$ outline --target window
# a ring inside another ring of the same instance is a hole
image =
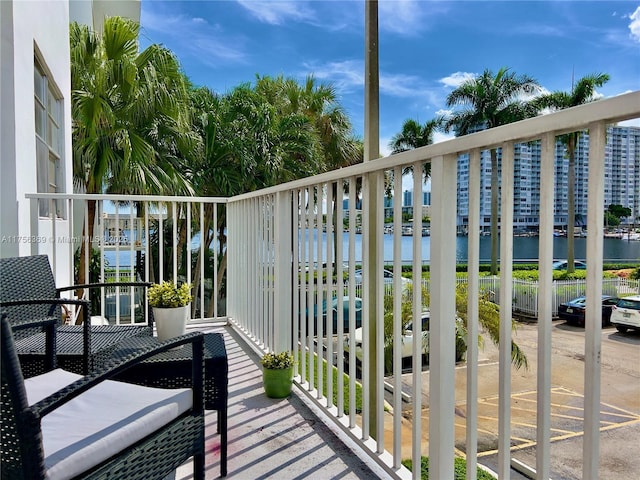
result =
[[[34,91],[37,185],[37,193],[58,193],[64,191],[63,182],[63,150],[62,97],[43,67],[37,56],[34,61]],[[63,201],[39,201],[39,216],[50,216],[50,208],[53,207],[57,217],[64,217]]]

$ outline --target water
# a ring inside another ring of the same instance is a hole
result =
[[[604,238],[603,255],[604,262],[627,261],[640,262],[640,241],[630,241],[622,239]],[[514,237],[513,242],[513,255],[515,261],[537,261],[538,255],[538,237]],[[567,252],[567,238],[553,237],[553,258],[558,259],[566,258]],[[468,237],[460,236],[456,238],[456,257],[458,262],[466,262],[468,250]],[[401,258],[403,263],[412,263],[412,237],[404,236],[401,239]],[[489,262],[491,258],[491,238],[483,235],[480,239],[480,262]],[[384,261],[390,264],[393,260],[393,235],[385,234],[383,239]],[[575,259],[586,260],[586,238],[575,238]],[[430,259],[430,237],[422,237],[422,257],[423,263],[428,263]],[[128,245],[120,249],[120,267],[127,267],[131,265]],[[362,261],[362,235],[355,235],[355,261]],[[349,233],[343,233],[343,260],[348,261],[348,249]],[[116,266],[116,256],[114,250],[105,251],[105,257],[108,261],[110,266]],[[322,233],[322,262],[326,261],[326,233]],[[313,250],[311,255],[312,261],[317,262],[317,254],[316,235],[314,231],[314,241]],[[196,249],[199,245],[199,239],[193,238],[192,247]],[[308,240],[305,248],[309,249]]]
[[[630,241],[622,239],[604,238],[603,255],[604,261],[640,261],[640,241]],[[537,261],[539,237],[514,237],[513,242],[513,256],[515,261]],[[468,237],[459,235],[456,239],[456,257],[458,262],[466,262],[468,253]],[[567,252],[567,238],[553,237],[553,258],[558,259],[566,258]],[[412,237],[404,236],[401,239],[401,259],[403,263],[412,263]],[[392,234],[385,234],[383,241],[383,257],[385,262],[391,263],[393,259],[393,250],[394,238]],[[480,239],[480,262],[489,262],[491,258],[491,238],[483,235]],[[586,260],[586,238],[575,238],[575,259]],[[423,263],[428,263],[430,259],[430,237],[422,237],[422,257]],[[355,261],[362,261],[362,235],[356,235],[355,252]],[[348,233],[344,233],[343,240],[343,260],[348,260]],[[322,233],[323,247],[323,257],[322,261],[326,261],[326,234]],[[312,260],[317,262],[317,246],[313,245]],[[316,237],[314,233],[314,243]]]

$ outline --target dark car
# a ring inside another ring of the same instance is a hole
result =
[[[558,314],[561,319],[565,319],[569,323],[585,327],[586,297],[582,296],[561,304],[558,308]],[[617,303],[619,299],[608,295],[602,295],[602,327],[606,326],[610,324],[610,321],[612,309]]]
[[[338,329],[338,298],[333,298],[329,306],[326,301],[322,301],[322,310],[321,314],[322,322],[323,335],[326,336],[327,330],[327,319],[329,316],[332,320],[332,330],[333,334],[341,334],[349,331],[349,296],[343,296],[343,329]],[[357,297],[354,300],[356,329],[362,327],[362,299]],[[316,303],[313,308],[314,335],[317,335],[318,326],[317,323],[318,311]],[[303,321],[307,321],[308,310],[304,314]]]

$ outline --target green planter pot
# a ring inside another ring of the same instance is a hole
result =
[[[271,398],[284,398],[290,395],[293,383],[293,367],[282,369],[271,369],[263,368],[263,385],[267,396]]]

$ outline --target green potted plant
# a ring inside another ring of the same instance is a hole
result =
[[[267,396],[271,398],[284,398],[290,395],[292,388],[294,359],[291,352],[285,352],[277,353],[271,352],[264,355],[261,360],[263,368],[263,385]]]
[[[154,320],[156,324],[158,339],[162,341],[167,339],[172,338],[185,334],[186,330],[186,323],[190,313],[190,305],[192,300],[191,289],[191,285],[186,283],[179,285],[169,281],[165,281],[160,284],[153,284],[148,291],[148,301],[153,310]]]

